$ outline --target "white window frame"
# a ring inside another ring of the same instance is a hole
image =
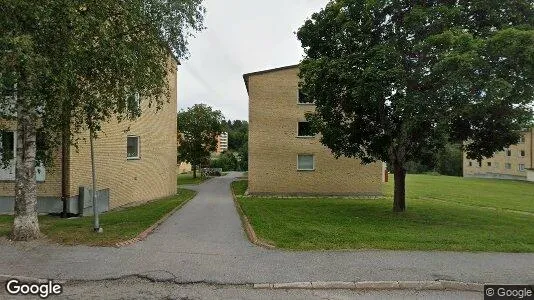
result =
[[[140,136],[136,135],[128,135],[127,137],[126,150],[126,154],[127,160],[137,160],[141,159],[140,148]],[[128,156],[128,139],[130,138],[137,138],[137,156],[133,157]]]
[[[519,172],[525,172],[526,170],[526,165],[524,164],[519,164],[518,167]]]
[[[315,156],[314,154],[304,153],[300,153],[299,155],[298,153],[296,160],[297,158],[297,171],[315,171],[316,169],[316,161]],[[301,169],[299,166],[299,157],[301,156],[311,156],[312,158],[312,168],[310,169]]]

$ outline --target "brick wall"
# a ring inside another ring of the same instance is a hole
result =
[[[153,107],[149,109],[147,100],[141,100],[142,114],[140,118],[134,121],[124,121],[120,123],[114,120],[104,125],[95,142],[95,153],[97,184],[98,189],[110,188],[110,209],[130,203],[146,201],[176,194],[176,176],[177,162],[176,155],[177,143],[176,130],[177,100],[176,95],[177,88],[176,84],[177,72],[169,74],[169,81],[171,98],[159,112]],[[70,195],[77,195],[79,186],[91,186],[91,175],[90,152],[88,137],[89,133],[85,132],[86,141],[80,141],[78,152],[71,148],[70,167]],[[128,135],[140,136],[140,160],[128,160],[126,153],[127,139]]]
[[[298,67],[279,70],[248,76],[249,100],[249,190],[250,194],[313,194],[336,195],[371,195],[382,194],[382,163],[376,163],[368,165],[362,165],[358,159],[346,158],[335,159],[328,148],[319,143],[319,137],[311,138],[297,138],[298,121],[305,121],[304,113],[313,111],[315,106],[298,104]],[[297,154],[314,154],[316,171],[297,171]]]
[[[59,150],[54,156],[53,165],[47,168],[46,169],[46,173],[45,182],[37,182],[37,190],[38,196],[43,197],[58,197],[59,200],[61,196],[61,154]],[[14,181],[7,181],[3,180],[5,181],[0,181],[0,196],[15,196],[14,191],[15,185]],[[0,128],[3,130],[7,130],[16,131],[16,121],[2,121],[0,124]]]

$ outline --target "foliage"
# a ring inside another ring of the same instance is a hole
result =
[[[198,166],[209,162],[210,153],[216,150],[217,144],[217,137],[223,131],[223,127],[222,123],[224,119],[222,113],[204,104],[197,104],[185,110],[180,111],[177,116],[178,120],[178,161],[183,162],[187,162],[192,164],[194,177],[196,177],[196,170]]]
[[[210,164],[211,168],[220,168],[224,171],[222,172],[233,171],[239,171],[240,169],[240,165],[238,160],[236,157],[235,153],[230,151],[226,151],[222,153],[217,157],[211,160]]]
[[[228,134],[228,140],[229,150],[237,154],[238,165],[233,170],[248,170],[248,122],[243,120],[237,120],[233,121],[229,120],[223,123],[225,130]]]
[[[229,120],[224,122],[223,121],[224,131],[228,132],[228,137],[229,141],[228,142],[229,150],[234,151],[239,151],[244,145],[248,143],[248,121],[237,120],[233,121]]]
[[[116,116],[119,120],[139,117],[140,112],[133,95],[137,93],[145,100],[158,107],[162,105],[168,95],[167,73],[171,67],[169,60],[170,55],[180,58],[187,56],[187,38],[195,31],[202,29],[204,9],[201,5],[201,0],[181,0],[165,1],[153,0],[119,1],[108,0],[98,1],[51,0],[39,1],[21,1],[1,0],[0,30],[3,34],[0,38],[0,95],[13,96],[15,85],[17,97],[25,99],[28,111],[39,118],[42,130],[48,143],[59,144],[61,135],[66,125],[75,134],[89,127],[98,132],[102,123]],[[11,98],[2,98],[3,117],[13,116],[13,111],[9,110]],[[72,143],[79,136],[73,135]]]
[[[336,156],[359,157],[365,164],[378,160],[388,162],[395,170],[398,185],[394,197],[394,211],[405,211],[404,170],[408,161],[426,163],[449,142],[462,144],[468,158],[480,160],[518,141],[522,130],[532,121],[532,104],[534,96],[534,8],[530,1],[393,1],[333,0],[320,12],[314,14],[297,32],[305,52],[300,72],[302,90],[316,102],[316,113],[307,116],[321,135],[321,142],[330,148]]]
[[[405,167],[408,173],[415,174],[419,174],[431,172],[437,172],[438,174],[450,176],[463,176],[463,155],[460,145],[448,144],[438,152],[440,153],[435,154],[433,159],[425,162],[424,163],[411,161],[407,162]]]

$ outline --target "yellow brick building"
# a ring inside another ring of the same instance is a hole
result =
[[[314,111],[315,107],[299,91],[298,65],[246,74],[244,78],[249,97],[249,194],[309,195],[381,195],[384,170],[383,163],[362,165],[359,159],[345,158],[336,159],[328,148],[321,144],[318,136],[312,136],[308,133],[309,125],[305,119],[305,113]]]
[[[171,96],[158,112],[154,106],[148,107],[148,100],[140,99],[141,115],[137,120],[117,122],[113,120],[103,125],[94,144],[98,195],[100,210],[105,210],[129,204],[147,201],[176,194],[177,146],[177,118],[177,63],[172,59],[172,70],[167,77]],[[52,168],[41,168],[41,173],[37,176],[38,184],[38,201],[39,211],[45,213],[62,211],[62,181],[68,193],[68,210],[72,213],[90,213],[91,209],[85,204],[80,203],[79,195],[80,187],[90,188],[92,183],[89,141],[89,133],[86,132],[79,137],[78,149],[71,147],[67,154],[68,170],[66,178],[62,178],[61,171],[62,151],[58,151]],[[9,213],[13,211],[14,181],[14,167],[0,170],[0,213]],[[14,129],[16,124],[10,124],[9,128]]]
[[[464,177],[474,177],[495,178],[521,180],[527,180],[527,175],[532,171],[528,169],[534,169],[534,155],[533,151],[534,147],[534,127],[532,129],[524,132],[519,143],[501,151],[496,153],[493,157],[483,160],[480,165],[476,160],[469,160],[464,154],[463,167],[463,173]]]

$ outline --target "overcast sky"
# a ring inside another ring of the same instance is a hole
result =
[[[248,119],[248,98],[242,76],[243,74],[262,70],[296,64],[302,59],[303,52],[294,33],[312,13],[324,7],[328,1],[324,0],[203,0],[207,11],[205,18],[205,25],[207,29],[197,34],[190,42],[190,58],[182,61],[178,71],[178,101],[179,109],[183,109],[198,103],[204,103],[222,111],[227,119]]]

